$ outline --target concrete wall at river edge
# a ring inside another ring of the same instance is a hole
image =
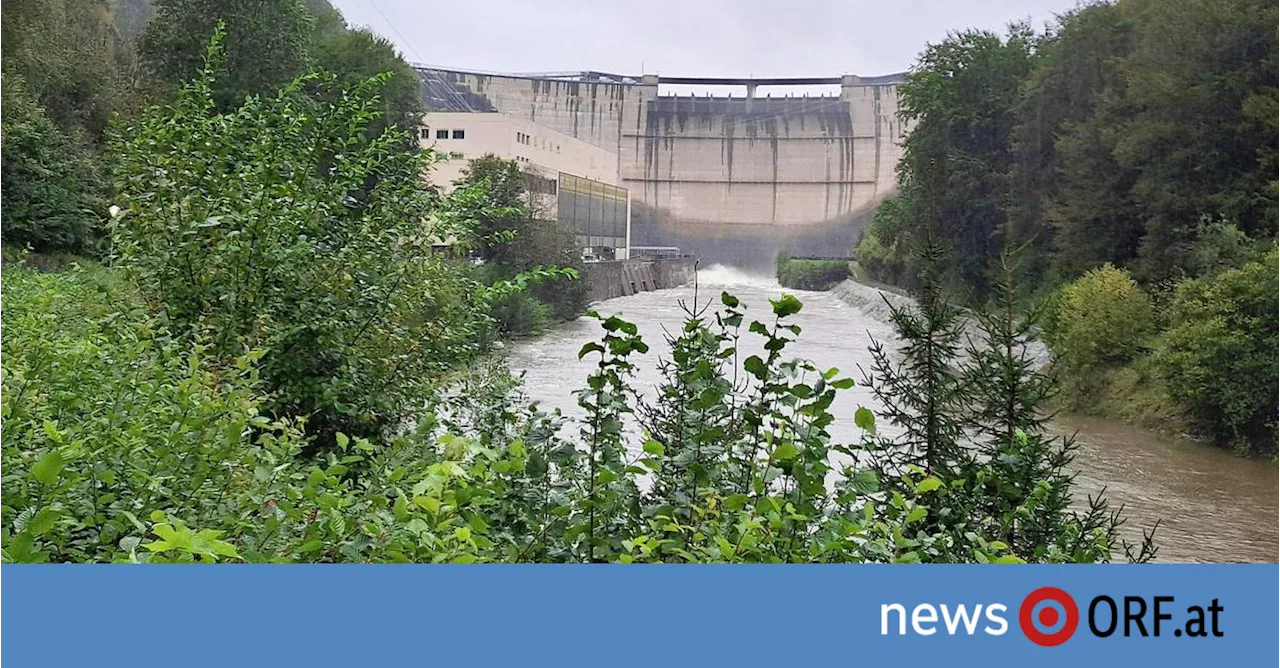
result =
[[[697,259],[690,257],[664,259],[606,261],[587,263],[585,273],[591,287],[590,298],[593,302],[651,291],[679,287],[693,281]]]
[[[882,321],[889,321],[891,309],[899,309],[916,304],[915,300],[910,297],[891,290],[870,285],[849,279],[831,289],[831,293],[847,304],[862,309]],[[1051,355],[1046,345],[1041,340],[1033,340],[1027,345],[1025,353],[1029,359],[1036,361],[1041,368],[1049,366],[1052,360]],[[970,340],[976,345],[980,345],[983,340],[982,331],[972,316],[966,315],[963,322],[964,335],[961,341],[961,354]]]

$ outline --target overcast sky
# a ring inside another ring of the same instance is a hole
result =
[[[398,44],[408,61],[440,66],[514,73],[592,70],[622,74],[658,73],[671,76],[835,76],[846,73],[871,76],[908,70],[925,44],[942,40],[949,31],[973,27],[1001,31],[1011,21],[1028,20],[1039,30],[1055,15],[1076,6],[1075,0],[390,0],[331,0],[353,26],[367,26]]]

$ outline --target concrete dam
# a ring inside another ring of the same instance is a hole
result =
[[[637,77],[588,72],[566,74],[502,75],[419,67],[424,103],[430,111],[499,112],[527,119],[610,152],[616,157],[618,180],[631,198],[631,246],[673,246],[702,257],[704,263],[720,262],[745,268],[770,269],[777,251],[785,248],[795,255],[847,255],[875,206],[894,190],[905,130],[898,116],[898,85],[905,76],[754,79],[693,78],[646,75]],[[838,96],[758,96],[759,86],[840,86]],[[741,86],[743,96],[661,95],[662,85]]]

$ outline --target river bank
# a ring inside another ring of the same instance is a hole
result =
[[[1083,386],[1084,379],[1060,379],[1065,387],[1050,405],[1051,409],[1076,416],[1116,420],[1135,427],[1150,430],[1164,437],[1181,439],[1211,445],[1208,441],[1196,436],[1187,415],[1149,377],[1150,371],[1139,364],[1097,370],[1088,380],[1088,386]],[[830,292],[847,303],[865,309],[885,319],[889,317],[890,306],[900,308],[914,303],[912,298],[896,288],[850,278],[832,288]],[[1032,354],[1046,366],[1052,364],[1052,355],[1045,344],[1037,342]],[[970,326],[970,334],[977,334],[976,329]]]

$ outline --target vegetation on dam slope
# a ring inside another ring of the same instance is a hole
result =
[[[830,289],[850,276],[850,263],[846,260],[827,260],[790,257],[785,250],[777,255],[775,267],[776,277],[782,286],[795,289],[817,291]]]

